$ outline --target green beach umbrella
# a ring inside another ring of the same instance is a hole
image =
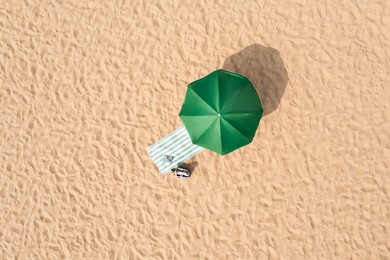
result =
[[[257,129],[263,110],[260,100],[255,89],[249,80],[242,75],[224,70],[216,70],[208,75],[189,84],[183,105],[179,114],[190,136],[193,143],[222,155],[227,154],[251,142]]]

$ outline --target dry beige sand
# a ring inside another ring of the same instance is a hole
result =
[[[0,259],[390,259],[390,0],[371,1],[243,1],[145,1],[84,1],[44,0],[2,1],[0,8]],[[246,73],[256,86],[266,109],[253,143],[224,157],[205,150],[189,161],[194,175],[186,182],[171,175],[161,176],[147,154],[146,148],[181,125],[178,115],[188,84],[218,68],[225,68]]]

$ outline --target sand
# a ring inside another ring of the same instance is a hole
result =
[[[0,259],[389,259],[390,253],[390,64],[390,1],[260,1],[104,1],[0,1]],[[223,157],[205,150],[188,162],[194,174],[186,181],[159,173],[146,153],[146,148],[181,125],[179,112],[187,84],[221,67],[243,73],[253,81],[266,110],[252,144]]]

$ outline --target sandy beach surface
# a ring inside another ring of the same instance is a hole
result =
[[[144,0],[100,1],[27,0],[3,1],[0,8],[0,259],[390,259],[390,1],[306,1],[302,0],[236,1],[148,1]],[[147,147],[182,125],[178,115],[185,93],[187,84],[220,68],[242,73],[253,82],[266,109],[253,143],[223,157],[205,149],[186,164],[194,173],[189,180],[179,180],[171,174],[162,177],[146,153]]]

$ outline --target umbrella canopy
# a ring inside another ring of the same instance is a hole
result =
[[[206,76],[189,84],[183,105],[179,114],[190,136],[193,143],[222,155],[229,153],[251,142],[257,129],[263,110],[261,103],[256,91],[250,81],[242,75],[224,70],[217,70]]]

